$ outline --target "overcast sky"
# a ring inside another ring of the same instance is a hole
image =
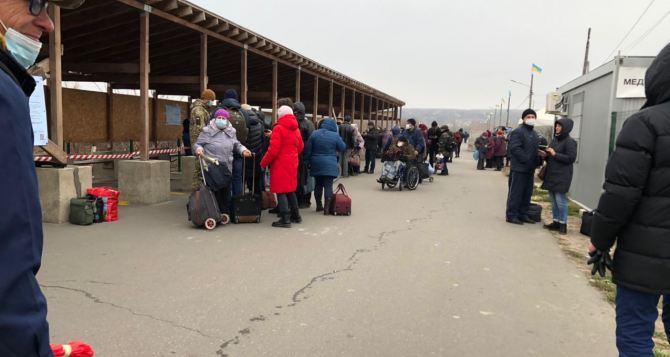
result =
[[[512,90],[512,108],[519,107],[528,94],[528,88],[510,82],[510,78],[529,84],[531,64],[535,63],[543,68],[543,74],[536,78],[537,107],[543,106],[545,94],[581,75],[588,26],[593,27],[590,58],[592,70],[614,57],[610,54],[649,4],[651,0],[412,0],[281,0],[247,0],[243,1],[191,0],[197,4],[321,63],[405,101],[408,107],[453,108],[491,108]],[[620,47],[624,55],[656,55],[670,39],[670,16],[639,42],[639,39],[670,11],[670,0],[656,0],[626,41]]]

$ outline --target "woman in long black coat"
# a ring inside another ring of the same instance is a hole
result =
[[[573,166],[576,160],[577,154],[577,142],[570,135],[574,125],[573,120],[566,118],[557,121],[555,128],[555,138],[546,150],[546,159],[547,163],[545,179],[542,188],[549,191],[549,196],[552,204],[553,222],[544,226],[546,229],[559,231],[562,234],[567,234],[568,204],[567,194],[569,191],[573,175]]]

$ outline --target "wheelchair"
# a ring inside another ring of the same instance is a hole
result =
[[[381,183],[382,191],[386,188],[392,189],[396,188],[400,191],[402,191],[404,187],[410,190],[415,190],[419,185],[421,174],[418,166],[416,162],[401,162],[400,160],[388,161],[384,162],[384,165],[395,165],[400,164],[393,177],[382,177],[377,181]]]

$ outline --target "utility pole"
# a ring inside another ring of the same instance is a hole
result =
[[[529,109],[532,109],[533,107],[532,98],[533,100],[533,90],[534,78],[534,74],[531,70],[530,92],[529,95]]]
[[[509,127],[509,117],[510,113],[511,95],[511,90],[509,90],[508,95],[508,100],[507,105],[508,103],[507,109],[506,126],[505,126],[506,128]]]
[[[582,74],[584,75],[588,73],[590,69],[589,56],[590,42],[591,32],[591,28],[589,28],[588,31],[586,47],[585,54],[583,70]]]
[[[498,124],[498,126],[499,128],[502,124],[503,111],[504,105],[504,98],[501,98],[501,103],[500,107],[501,109],[500,116]]]

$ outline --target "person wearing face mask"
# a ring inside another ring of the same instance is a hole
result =
[[[37,179],[33,157],[33,136],[28,99],[35,89],[35,81],[27,71],[34,63],[42,46],[39,40],[43,33],[54,31],[54,26],[46,11],[48,5],[58,5],[66,9],[72,9],[81,5],[84,1],[48,1],[0,0],[0,158],[0,195],[5,203],[0,214],[0,356],[53,356],[50,347],[46,300],[35,277],[40,268],[43,242],[42,219]]]
[[[201,99],[195,99],[191,106],[189,123],[190,141],[192,145],[197,141],[204,127],[205,127],[209,124],[211,111],[216,107],[216,93],[208,88],[201,93]],[[199,188],[202,178],[199,160],[196,160],[193,174],[192,187],[195,191]]]
[[[370,174],[374,174],[376,159],[378,148],[378,144],[380,136],[379,129],[375,128],[374,123],[370,121],[367,125],[368,127],[367,131],[365,131],[363,135],[365,150],[365,161],[364,172]]]
[[[416,120],[410,117],[407,121],[405,129],[401,136],[407,139],[408,143],[416,150],[418,158],[423,158],[426,146],[424,137],[421,130],[417,129],[416,124]]]
[[[534,185],[534,174],[539,162],[539,136],[534,130],[536,122],[536,113],[533,109],[528,109],[523,112],[522,116],[523,124],[510,133],[508,145],[511,159],[511,172],[509,180],[509,188],[506,213],[506,220],[508,223],[520,225],[524,223],[534,224],[535,222],[528,217],[528,213]]]
[[[200,157],[205,156],[216,159],[227,168],[229,174],[232,175],[234,154],[236,153],[245,158],[251,157],[252,153],[243,145],[237,140],[235,130],[229,121],[230,114],[224,109],[218,109],[215,113],[215,118],[210,120],[209,125],[203,128],[194,145],[196,155]],[[224,187],[214,192],[221,213],[229,214],[231,202],[231,192],[230,187]]]

